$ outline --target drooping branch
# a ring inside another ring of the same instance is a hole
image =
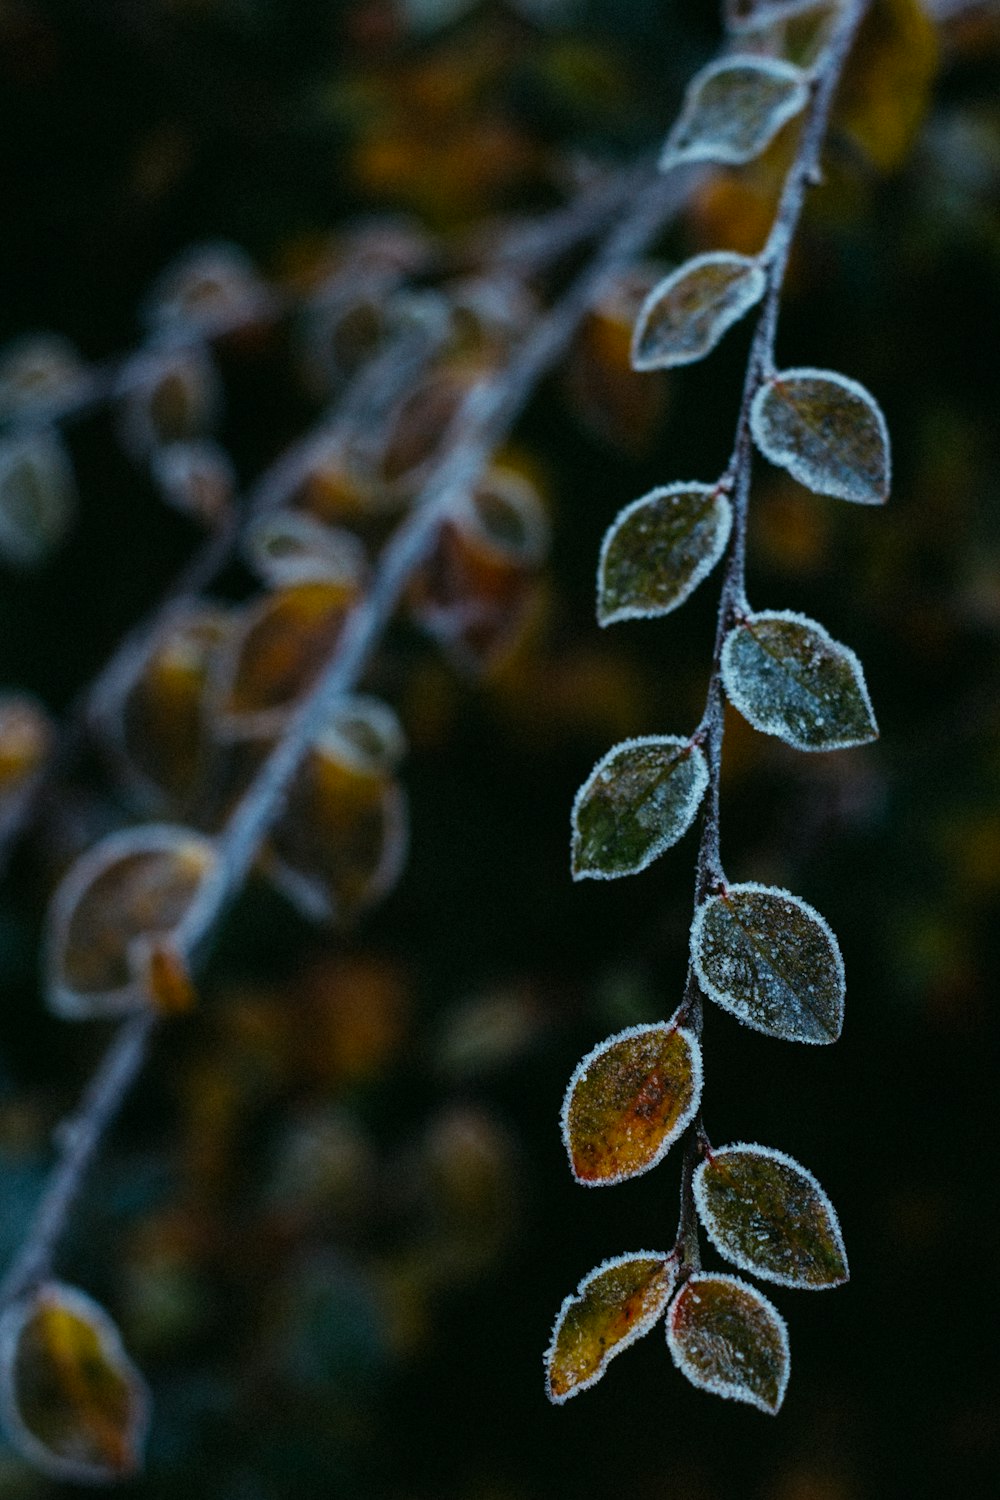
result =
[[[842,11],[811,82],[811,95],[800,132],[796,153],[780,194],[775,220],[761,258],[767,281],[752,340],[730,461],[723,479],[732,504],[733,524],[725,560],[712,663],[704,713],[696,735],[704,745],[709,776],[696,867],[694,903],[696,910],[723,877],[720,849],[720,792],[724,722],[721,663],[724,641],[739,615],[746,612],[746,552],[753,446],[750,422],[753,401],[775,367],[775,344],[780,303],[788,262],[809,186],[819,182],[822,151],[840,78],[871,0],[843,0]],[[683,1145],[681,1211],[676,1239],[679,1251],[697,1240],[697,1217],[691,1184],[693,1169],[708,1142],[700,1110],[686,1133]],[[693,967],[689,967],[682,1010],[683,1023],[700,1037],[703,1024],[703,998]]]
[[[196,964],[204,956],[220,916],[245,883],[265,837],[279,814],[299,765],[338,699],[359,681],[397,607],[410,577],[428,555],[440,526],[456,504],[475,487],[496,449],[505,440],[540,379],[557,362],[610,276],[624,268],[650,244],[686,199],[701,173],[684,171],[648,183],[625,218],[606,236],[586,268],[528,336],[505,369],[479,383],[466,395],[446,439],[444,456],[418,496],[411,514],[384,549],[371,589],[352,610],[329,661],[235,809],[218,842],[216,865],[185,922],[185,938]],[[56,1132],[56,1160],[25,1240],[0,1291],[0,1306],[17,1299],[48,1274],[72,1208],[101,1145],[143,1067],[158,1017],[152,1008],[121,1023],[78,1108]]]

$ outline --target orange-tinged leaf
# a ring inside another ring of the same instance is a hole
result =
[[[348,611],[358,594],[355,582],[317,580],[287,586],[251,606],[219,660],[216,689],[218,726],[228,737],[261,737],[280,731],[286,717],[319,674],[337,640]]]
[[[78,1482],[105,1483],[133,1476],[140,1467],[149,1417],[149,1397],[144,1381],[124,1350],[119,1332],[103,1309],[79,1289],[50,1281],[7,1309],[0,1321],[0,1403],[6,1431],[19,1451],[46,1474]]]
[[[193,1009],[197,1001],[197,995],[189,968],[183,956],[171,942],[165,938],[137,939],[138,952],[143,953],[145,987],[150,999],[157,1010],[167,1016],[183,1014]]]
[[[633,1026],[608,1038],[582,1060],[570,1080],[562,1109],[562,1131],[574,1178],[586,1186],[609,1185],[643,1173],[657,1164],[695,1115],[700,1100],[702,1077],[700,1045],[692,1033],[673,1023]]]
[[[71,867],[55,893],[49,911],[46,950],[46,982],[49,1004],[57,1013],[74,1019],[119,1014],[141,1008],[150,1002],[145,982],[148,956],[142,940],[160,939],[168,935],[182,954],[184,922],[217,858],[212,841],[187,828],[153,823],[113,834],[88,851]]]
[[[938,60],[937,27],[922,0],[875,0],[865,17],[834,108],[834,127],[849,132],[878,170],[889,173],[904,165],[930,104]]]
[[[607,1260],[584,1277],[575,1292],[564,1300],[556,1319],[552,1339],[545,1356],[547,1391],[550,1399],[557,1404],[595,1384],[604,1373],[610,1360],[652,1329],[667,1306],[676,1282],[676,1262],[668,1255],[643,1251]]]
[[[2,694],[0,698],[0,799],[5,799],[22,789],[42,767],[52,750],[54,739],[53,725],[40,705],[33,699],[21,694]]]
[[[403,868],[409,838],[405,795],[392,774],[406,747],[402,731],[392,710],[376,700],[360,696],[345,698],[309,752],[293,784],[283,813],[272,831],[268,853],[268,871],[275,884],[312,920],[337,921],[348,920],[386,894],[393,887]]]
[[[745,1402],[773,1415],[781,1406],[788,1380],[789,1354],[786,1324],[771,1303],[750,1285],[731,1275],[694,1273],[685,1283],[668,1310],[667,1341],[676,1366],[695,1386],[723,1397]]]

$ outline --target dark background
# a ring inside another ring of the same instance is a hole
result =
[[[677,1163],[604,1194],[573,1186],[557,1131],[558,1103],[576,1060],[612,1029],[672,1012],[683,984],[694,853],[690,837],[635,881],[571,885],[566,855],[568,811],[576,786],[616,737],[690,727],[699,717],[715,619],[712,580],[677,617],[598,633],[591,607],[599,538],[619,507],[657,482],[716,474],[727,456],[748,334],[738,329],[709,361],[673,379],[663,423],[640,457],[589,437],[564,381],[546,381],[515,436],[543,475],[554,526],[544,625],[509,669],[466,684],[405,629],[392,635],[370,679],[398,708],[414,747],[402,773],[413,811],[411,861],[390,901],[344,938],[314,932],[256,883],[228,919],[197,1016],[167,1033],[76,1218],[61,1270],[110,1307],[150,1381],[155,1405],[146,1474],[128,1487],[138,1497],[379,1496],[391,1500],[527,1500],[638,1495],[684,1500],[852,1500],[997,1493],[1000,1435],[993,1263],[1000,1252],[993,1157],[1000,876],[1000,560],[996,351],[1000,334],[1000,31],[974,9],[942,32],[940,66],[909,148],[888,164],[844,132],[833,139],[829,182],[810,213],[782,315],[780,359],[842,370],[878,393],[894,440],[894,490],[884,514],[812,498],[761,469],[751,515],[751,601],[808,612],[863,658],[882,738],[864,750],[804,758],[730,723],[723,794],[723,854],[731,876],[790,887],[827,915],[846,957],[849,1015],[841,1043],[823,1050],[773,1044],[714,1011],[706,1019],[706,1121],[714,1141],[757,1140],[786,1150],[814,1170],[840,1210],[853,1280],[830,1298],[776,1291],[792,1337],[792,1383],[776,1420],[696,1392],[673,1370],[659,1329],[614,1364],[602,1384],[560,1409],[545,1402],[540,1358],[560,1299],[603,1257],[673,1240]],[[139,300],[162,265],[193,241],[232,238],[278,277],[354,214],[382,207],[414,212],[447,241],[486,213],[557,202],[560,158],[574,150],[625,156],[663,137],[686,80],[719,41],[715,18],[699,4],[591,2],[541,28],[500,4],[418,35],[389,4],[279,0],[12,0],[0,10],[0,336],[58,328],[95,360],[133,346]],[[99,415],[70,432],[82,499],[78,528],[42,570],[0,578],[0,678],[61,711],[190,552],[196,528],[165,510]],[[101,1039],[44,1016],[34,958],[52,859],[27,849],[9,874],[1,908],[0,1241],[12,1251],[41,1180],[48,1130],[76,1095]],[[248,481],[311,416],[282,339],[228,363],[224,441]],[[745,200],[703,201],[661,248],[668,259],[752,232]],[[332,1186],[301,1193],[282,1162],[329,1125]],[[0,1457],[0,1496],[62,1494],[9,1452]],[[518,170],[491,172],[483,120],[516,139]],[[892,129],[892,102],[874,97],[868,131]],[[887,7],[907,49],[906,6]]]

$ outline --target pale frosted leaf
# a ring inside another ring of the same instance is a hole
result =
[[[257,519],[248,526],[242,540],[242,548],[248,562],[267,583],[276,588],[300,582],[326,580],[348,583],[364,582],[368,569],[365,547],[356,534],[344,528],[332,526],[304,512],[284,510]]]
[[[61,335],[45,332],[25,335],[0,348],[0,420],[50,419],[86,398],[93,388],[93,380],[75,347]]]
[[[611,1360],[652,1329],[664,1311],[676,1284],[676,1263],[663,1253],[643,1251],[607,1260],[583,1277],[575,1294],[566,1297],[556,1318],[552,1339],[545,1356],[547,1393],[557,1405],[598,1382]]]
[[[822,1289],[842,1285],[848,1278],[846,1254],[836,1212],[822,1187],[808,1170],[786,1154],[760,1145],[741,1143],[714,1149],[698,1167],[694,1179],[695,1198],[701,1220],[718,1252],[741,1269],[786,1286],[807,1289]]]
[[[689,741],[675,736],[649,736],[623,742],[603,756],[578,792],[572,810],[572,877],[607,879],[638,873],[683,836],[693,821],[709,779],[703,751]]]
[[[783,126],[803,109],[808,98],[808,77],[800,68],[778,60],[749,55],[728,57],[711,63],[693,77],[679,117],[669,135],[660,162],[662,171],[684,162],[703,160],[732,164],[747,163],[762,152]]]
[[[55,430],[40,428],[8,435],[0,439],[0,558],[21,567],[38,566],[63,539],[74,518],[76,507],[76,488],[70,457]]]
[[[825,751],[853,747],[876,739],[878,731],[861,664],[852,650],[833,639],[822,626],[807,617],[783,610],[750,614],[732,629],[724,642],[721,661],[722,679],[728,698],[755,729],[776,736],[800,751]]]
[[[676,1366],[695,1386],[725,1398],[746,1402],[772,1415],[779,1410],[784,1396],[789,1372],[789,1350],[786,1324],[772,1304],[750,1285],[730,1275],[695,1273],[685,1283],[670,1306],[667,1318],[667,1342]]]
[[[149,958],[148,939],[171,937],[180,956],[184,954],[184,922],[216,861],[215,845],[203,835],[183,827],[151,823],[110,835],[84,854],[70,868],[54,894],[48,914],[45,957],[46,987],[49,1004],[57,1013],[73,1019],[115,1015],[141,1008],[148,1003],[146,974]]]
[[[144,311],[147,322],[158,330],[215,336],[265,315],[272,309],[270,293],[246,252],[236,244],[220,241],[193,246],[181,253],[160,275],[146,300]]]
[[[144,1380],[126,1353],[116,1326],[98,1304],[76,1288],[49,1281],[6,1309],[0,1321],[0,1409],[7,1434],[22,1456],[48,1475],[77,1482],[104,1484],[125,1479],[139,1471],[149,1420],[149,1396]]]
[[[779,25],[783,22],[798,16],[830,5],[831,0],[726,0],[725,17],[727,30],[735,34]]]
[[[706,995],[750,1027],[780,1039],[824,1045],[837,1039],[842,1028],[845,988],[843,963],[837,941],[822,915],[791,892],[752,883],[729,886],[722,894],[712,896],[698,908],[691,930],[691,955],[697,977]]]
[[[642,305],[635,326],[632,343],[632,363],[638,371],[667,368],[695,362],[713,350],[728,329],[761,298],[767,283],[766,274],[756,259],[728,252],[712,252],[693,257],[656,286]]]
[[[890,455],[888,431],[880,407],[862,385],[835,372],[804,368],[780,371],[758,390],[751,408],[751,429],[755,442],[766,457],[815,492],[863,504],[880,504],[886,500],[890,486]]]
[[[700,1045],[693,1034],[671,1023],[631,1027],[605,1040],[579,1063],[570,1081],[562,1108],[562,1131],[574,1177],[584,1185],[609,1185],[640,1174],[655,1166],[694,1117],[701,1096],[702,1072]]]
[[[677,483],[656,489],[625,507],[612,523],[602,543],[598,572],[598,622],[602,626],[624,620],[664,615],[679,607],[713,568],[725,550],[732,524],[731,504],[718,487],[693,483]]]
[[[235,494],[236,475],[228,455],[220,445],[208,439],[192,439],[168,443],[157,449],[151,454],[151,473],[166,503],[205,526],[218,526],[224,518]]]

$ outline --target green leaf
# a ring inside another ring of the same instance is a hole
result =
[[[578,792],[573,804],[571,857],[573,878],[611,879],[640,872],[684,835],[692,824],[709,778],[703,751],[689,741],[673,736],[649,736],[621,742],[600,760]]]
[[[861,664],[854,652],[832,638],[818,622],[790,611],[766,611],[746,616],[728,633],[721,656],[722,679],[728,698],[754,728],[778,737],[798,750],[825,751],[859,746],[879,736]]]
[[[729,328],[762,297],[768,279],[757,259],[728,252],[710,252],[687,261],[654,288],[639,310],[632,341],[632,363],[637,370],[652,370],[680,366],[697,361],[713,350]]]
[[[750,1027],[777,1038],[814,1044],[835,1042],[842,1028],[845,987],[842,957],[835,937],[820,913],[789,892],[752,883],[731,886],[704,902],[697,910],[691,931],[691,955],[697,977],[706,995]]]
[[[596,1383],[603,1375],[610,1360],[651,1330],[664,1312],[676,1284],[676,1262],[662,1253],[639,1252],[605,1261],[581,1280],[575,1294],[565,1298],[556,1319],[551,1342],[545,1356],[547,1393],[556,1405]]]
[[[780,60],[750,55],[739,55],[712,62],[695,75],[689,86],[680,115],[668,137],[659,165],[664,171],[684,162],[705,160],[731,164],[746,163],[761,153],[785,124],[802,110],[808,99],[808,77],[802,70]]]
[[[723,1397],[745,1402],[773,1415],[781,1406],[789,1374],[789,1350],[786,1325],[772,1304],[745,1281],[729,1275],[695,1273],[685,1283],[668,1309],[667,1342],[676,1366],[695,1386]]]
[[[104,1310],[77,1288],[50,1281],[7,1309],[0,1320],[0,1409],[5,1430],[18,1451],[45,1474],[77,1482],[107,1483],[127,1478],[139,1471],[149,1419],[149,1399],[145,1382],[125,1352],[119,1332]]]
[[[612,1036],[583,1058],[571,1078],[562,1108],[562,1131],[574,1178],[584,1185],[610,1185],[646,1172],[656,1165],[694,1117],[700,1100],[702,1081],[701,1050],[694,1035],[672,1023],[630,1027]]]
[[[750,424],[755,442],[766,457],[815,492],[863,504],[882,504],[887,498],[890,486],[890,461],[889,438],[884,416],[872,396],[858,383],[835,372],[798,367],[779,372],[758,390],[751,407]]]
[[[60,437],[46,428],[29,428],[0,438],[0,557],[17,567],[30,568],[40,565],[62,541],[73,522],[77,506],[75,478],[69,455]]]
[[[723,555],[732,526],[731,504],[718,486],[680,482],[656,489],[625,507],[614,520],[602,543],[598,572],[598,622],[602,627],[622,620],[662,616],[681,606]]]
[[[708,1234],[719,1253],[745,1271],[785,1286],[807,1289],[832,1288],[848,1280],[847,1261],[838,1219],[832,1204],[815,1177],[792,1158],[779,1151],[758,1145],[741,1143],[713,1150],[695,1171],[694,1192],[699,1214]]]

